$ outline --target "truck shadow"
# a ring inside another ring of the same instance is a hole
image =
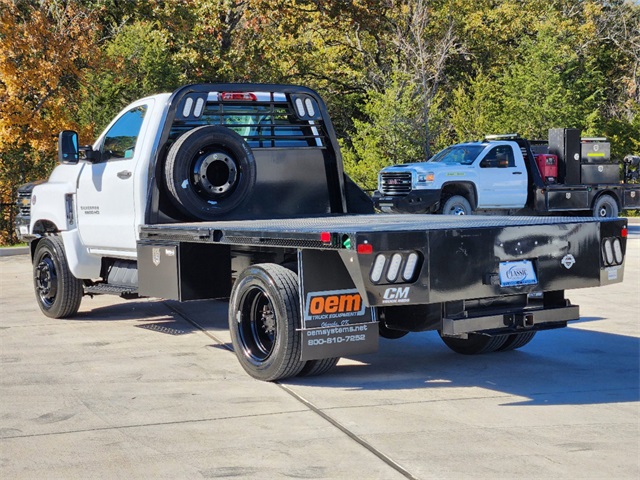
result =
[[[509,397],[503,405],[557,405],[635,402],[640,400],[640,338],[585,330],[577,328],[540,332],[530,344],[516,351],[474,356],[466,356],[453,353],[443,344],[435,331],[410,335],[398,340],[381,340],[378,354],[363,355],[344,360],[330,374],[312,379],[298,378],[286,383],[364,390],[383,390],[457,388],[480,388],[522,398],[517,401]]]
[[[583,317],[569,328],[538,333],[531,343],[517,351],[471,356],[459,355],[449,350],[435,332],[414,333],[397,340],[380,339],[378,353],[345,358],[329,373],[316,377],[298,377],[281,381],[288,385],[304,385],[347,390],[380,391],[409,389],[478,388],[495,391],[497,396],[505,396],[505,406],[526,405],[555,405],[636,402],[640,400],[640,338],[588,330],[590,323],[608,320],[598,317]],[[174,302],[150,301],[131,301],[96,308],[65,321],[139,321],[134,327],[146,329],[153,333],[180,335],[200,330],[184,318],[194,318],[204,330],[223,338],[227,329],[227,302],[204,301],[178,305]],[[228,350],[229,344],[211,345]],[[168,305],[181,310],[167,310]]]

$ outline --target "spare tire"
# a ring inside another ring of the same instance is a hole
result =
[[[165,181],[172,203],[186,216],[200,220],[213,220],[231,213],[245,201],[253,189],[256,177],[256,168],[254,156],[248,144],[240,135],[226,127],[218,126],[203,126],[191,130],[179,137],[169,150],[165,164]]]

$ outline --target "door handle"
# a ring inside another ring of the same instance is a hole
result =
[[[117,176],[122,179],[126,179],[130,178],[132,174],[130,171],[124,170],[117,173]]]
[[[511,173],[514,175],[520,175],[523,173],[520,171],[515,171]]]

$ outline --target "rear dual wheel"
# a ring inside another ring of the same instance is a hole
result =
[[[488,335],[474,334],[469,334],[466,339],[440,335],[444,343],[454,352],[466,355],[473,355],[493,352],[514,350],[522,347],[529,343],[534,337],[537,332],[520,332],[513,334],[492,336]]]
[[[609,195],[603,195],[596,200],[593,209],[593,216],[596,218],[614,218],[618,217],[619,211],[618,205],[614,198]]]
[[[301,355],[300,310],[297,274],[279,265],[273,264],[258,264],[245,269],[234,284],[229,304],[229,326],[233,347],[239,362],[248,374],[257,379],[265,381],[274,381],[298,375],[305,376],[319,375],[331,370],[336,364],[339,358],[330,358],[305,362],[300,360]]]

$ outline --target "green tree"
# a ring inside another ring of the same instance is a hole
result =
[[[350,145],[343,142],[343,156],[347,173],[357,182],[370,191],[376,188],[377,174],[383,167],[394,164],[425,160],[424,145],[426,141],[426,131],[420,121],[423,106],[419,98],[418,88],[405,73],[395,72],[392,82],[384,92],[371,91],[362,109],[367,117],[366,121],[356,119]]]
[[[169,34],[154,22],[136,21],[121,28],[112,40],[107,43],[100,67],[94,71],[87,73],[84,84],[79,92],[83,100],[78,116],[80,123],[91,128],[96,133],[104,128],[117,112],[136,99],[152,94],[174,90],[181,81],[181,73],[169,45]]]

